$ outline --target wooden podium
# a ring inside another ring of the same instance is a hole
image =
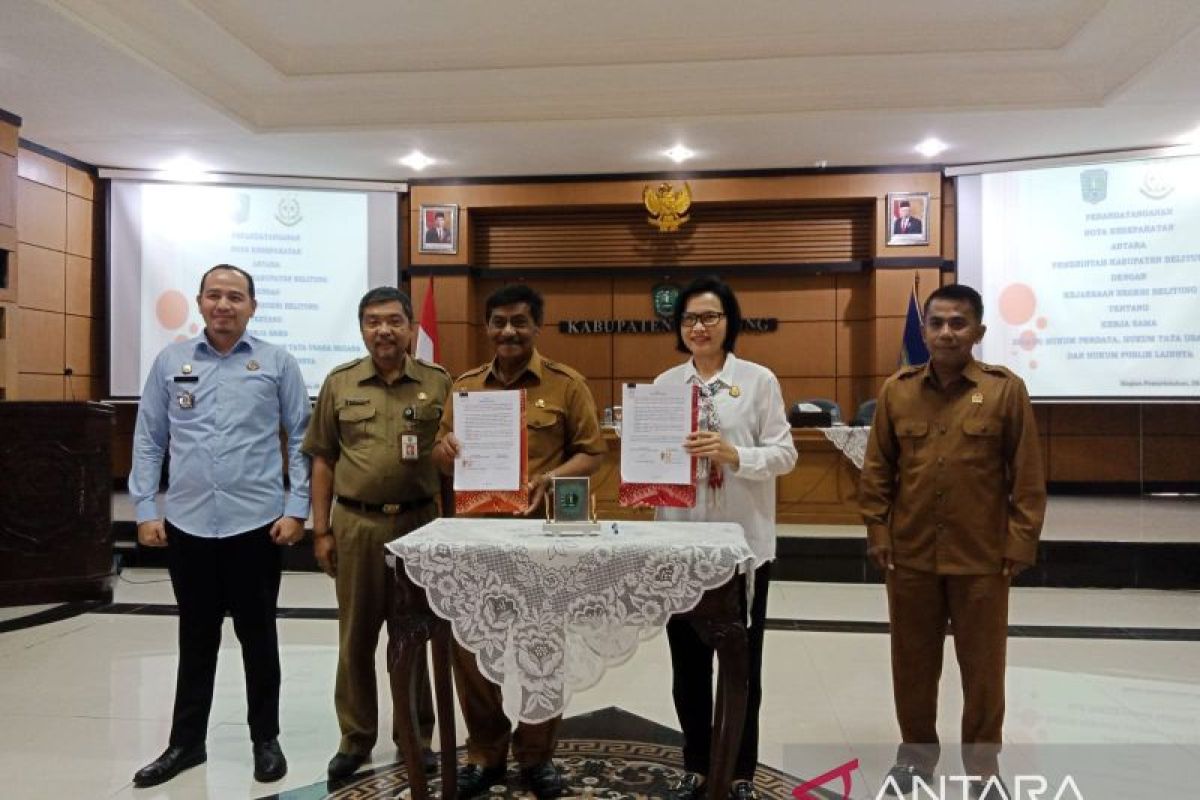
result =
[[[114,408],[103,403],[0,402],[0,606],[13,606],[87,600],[112,600],[113,540],[111,517],[112,486],[110,456]]]

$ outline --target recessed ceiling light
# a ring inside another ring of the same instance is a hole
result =
[[[400,163],[414,170],[419,171],[423,170],[436,161],[417,150],[414,150],[406,156],[400,159]]]
[[[675,146],[665,151],[664,154],[676,163],[681,163],[695,156],[695,152],[681,144],[676,144]]]
[[[929,137],[916,145],[914,149],[923,156],[930,158],[937,156],[950,147],[945,142],[935,137]]]
[[[196,182],[208,180],[208,167],[187,156],[180,156],[164,164],[159,173],[159,177],[164,180],[182,182]]]

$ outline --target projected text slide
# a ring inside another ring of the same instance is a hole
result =
[[[981,195],[981,285],[988,328],[981,354],[983,361],[1006,364],[1022,375],[1034,397],[1176,397],[1200,395],[1200,197],[1200,158],[1171,158],[983,175]]]

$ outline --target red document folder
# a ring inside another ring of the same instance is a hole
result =
[[[520,488],[515,491],[492,490],[470,491],[455,491],[455,515],[509,514],[526,511],[529,504],[529,494],[526,487],[528,480],[527,436],[526,421],[526,395],[524,390],[520,390]]]
[[[622,481],[619,486],[618,497],[619,504],[624,507],[641,505],[690,508],[696,505],[696,458],[691,458],[691,481],[688,485],[651,483],[629,483]],[[698,428],[699,410],[699,387],[693,386],[691,410],[691,430],[695,432]]]

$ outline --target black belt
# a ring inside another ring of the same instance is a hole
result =
[[[340,504],[359,511],[371,513],[381,513],[391,515],[403,514],[423,507],[435,501],[432,496],[416,500],[397,503],[390,503],[376,504],[364,502],[342,496],[338,496],[336,500]]]

